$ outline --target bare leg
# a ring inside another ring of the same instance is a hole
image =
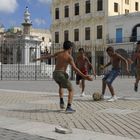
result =
[[[62,89],[60,85],[59,88],[59,97],[62,98],[63,98],[63,87]]]
[[[73,99],[73,89],[68,89],[69,94],[68,95],[68,104],[72,105],[71,104]]]
[[[85,80],[83,78],[81,82],[82,82],[82,94],[84,92],[85,88]]]
[[[105,80],[102,80],[102,95],[106,94],[105,93],[106,88],[106,84]]]
[[[136,83],[137,87],[140,79],[140,77],[137,77],[136,80],[135,85]]]
[[[63,98],[64,92],[63,94],[63,89],[60,85],[59,87],[59,91],[60,103],[60,108],[63,109],[64,109],[64,102]]]
[[[113,86],[109,84],[107,84],[111,94],[113,97],[115,95]]]

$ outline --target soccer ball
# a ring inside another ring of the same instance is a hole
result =
[[[92,95],[93,100],[95,101],[99,101],[101,98],[101,93],[97,92],[94,92]]]

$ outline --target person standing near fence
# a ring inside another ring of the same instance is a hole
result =
[[[71,55],[72,48],[73,44],[69,41],[65,41],[63,44],[63,49],[65,50],[56,53],[52,55],[46,56],[44,56],[40,58],[35,59],[35,60],[39,60],[46,59],[53,57],[56,58],[56,62],[55,69],[53,73],[53,78],[59,86],[59,90],[60,104],[60,108],[63,109],[64,109],[63,91],[63,88],[67,88],[68,92],[69,92],[68,97],[68,101],[66,111],[66,113],[71,113],[75,112],[75,110],[71,108],[71,106],[73,98],[73,91],[74,93],[72,85],[68,77],[69,77],[67,73],[66,74],[66,70],[69,64],[71,65],[74,70],[75,71],[85,79],[91,81],[93,80],[92,77],[84,74],[77,68]]]
[[[92,65],[89,60],[85,55],[84,49],[82,48],[81,47],[78,51],[78,55],[75,62],[76,65],[83,74],[88,75],[89,68],[91,68],[94,76],[95,76],[95,73]],[[79,84],[82,89],[81,94],[80,96],[82,97],[85,96],[85,79],[80,75],[78,74],[80,73],[76,73],[76,83],[78,86]]]
[[[134,85],[134,91],[137,92],[138,90],[138,85],[140,78],[140,41],[138,41],[137,44],[135,52],[133,59],[134,63],[135,67],[134,65],[135,69],[135,80],[136,78]]]
[[[114,89],[112,85],[112,83],[115,79],[120,73],[120,62],[123,61],[125,65],[125,67],[127,74],[129,74],[128,65],[128,63],[126,59],[114,51],[113,47],[108,47],[106,50],[106,51],[110,58],[110,61],[105,65],[101,67],[103,69],[109,66],[110,65],[112,65],[112,67],[111,71],[107,72],[102,80],[102,99],[104,99],[105,89],[106,91],[106,85],[107,85],[110,91],[112,96],[111,99],[107,100],[110,101],[116,101],[117,99],[116,95],[114,91]]]

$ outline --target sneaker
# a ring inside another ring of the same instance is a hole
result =
[[[60,108],[62,109],[66,108],[64,106],[64,103],[60,103]]]
[[[85,97],[85,93],[83,91],[80,96],[83,97]]]
[[[105,97],[102,93],[101,98],[101,100],[105,100]]]
[[[134,91],[137,92],[138,91],[138,87],[135,82],[134,87]]]
[[[111,99],[108,100],[108,102],[112,102],[117,100],[117,97],[116,96],[112,96]]]
[[[73,113],[77,111],[71,108],[72,107],[67,107],[66,109],[66,113]]]

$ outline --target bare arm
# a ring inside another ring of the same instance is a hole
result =
[[[59,54],[57,53],[61,53],[59,52],[56,53],[51,55],[51,54],[43,56],[39,58],[34,59],[34,61],[47,59],[54,57],[55,57]]]
[[[88,63],[88,64],[91,68],[94,76],[96,76],[96,74],[92,64],[90,62],[88,58],[86,56],[86,59]]]
[[[83,77],[83,78],[91,81],[92,79],[90,76],[86,75],[83,74],[76,66],[74,62],[72,57],[70,57],[69,62],[70,66],[71,65],[75,72],[76,72]]]
[[[120,59],[122,61],[125,63],[125,68],[127,73],[129,73],[128,66],[128,62],[125,58],[118,54],[117,55]]]
[[[109,66],[110,64],[111,66],[111,61],[109,62],[102,67],[105,68]]]

